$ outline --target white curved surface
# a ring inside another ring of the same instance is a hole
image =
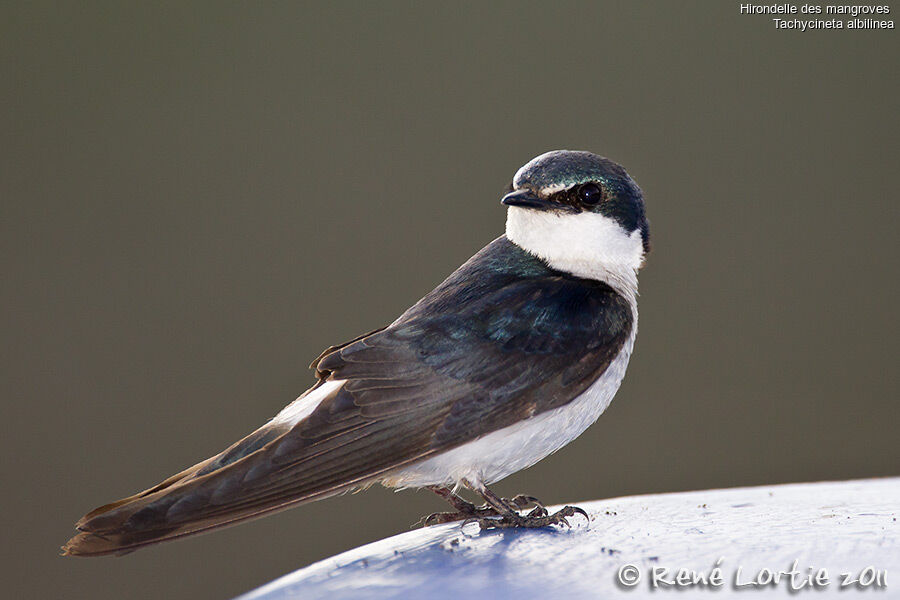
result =
[[[478,525],[453,523],[408,532],[352,550],[301,569],[241,596],[241,600],[433,598],[489,598],[493,600],[537,598],[604,598],[612,596],[635,598],[667,596],[725,598],[790,597],[791,577],[787,574],[777,585],[735,587],[736,568],[741,567],[739,583],[753,582],[762,568],[789,571],[794,560],[798,561],[797,585],[824,567],[830,582],[813,590],[807,585],[801,592],[808,597],[855,597],[900,598],[900,478],[783,485],[630,497],[580,503],[591,515],[590,524],[575,516],[572,529],[478,531]],[[653,568],[668,568],[670,581],[681,567],[709,577],[719,558],[723,585],[688,587],[682,595],[675,589],[654,589],[650,584]],[[877,590],[861,590],[855,585],[842,588],[841,573],[858,573],[873,566],[879,581],[888,584]],[[619,570],[630,563],[641,572],[641,581],[632,588],[617,583]]]

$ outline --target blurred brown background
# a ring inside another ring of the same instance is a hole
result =
[[[655,249],[641,277],[641,330],[627,380],[604,418],[567,449],[499,485],[501,493],[525,491],[552,502],[704,488],[900,474],[897,317],[898,38],[895,31],[777,31],[768,17],[739,15],[736,2],[624,2],[539,5],[512,3],[438,5],[251,3],[235,6],[6,5],[0,23],[2,58],[2,314],[4,586],[11,597],[120,598],[226,598],[326,556],[408,529],[421,515],[444,507],[432,494],[381,490],[328,500],[236,528],[142,551],[121,559],[65,560],[55,554],[85,510],[139,490],[216,452],[267,420],[314,381],[305,365],[325,347],[389,322],[504,228],[501,192],[518,167],[536,154],[555,148],[590,149],[622,162],[645,190]]]

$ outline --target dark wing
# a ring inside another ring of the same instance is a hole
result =
[[[453,276],[389,327],[325,352],[313,365],[322,385],[328,380],[346,380],[345,384],[322,402],[310,416],[291,427],[274,421],[226,451],[143,493],[89,513],[77,526],[82,532],[63,548],[67,554],[96,555],[120,552],[238,522],[376,481],[387,473],[537,414],[564,405],[583,391],[605,370],[627,339],[633,325],[631,311],[626,301],[604,284],[549,272],[527,277],[494,277],[475,294],[470,287],[455,285]]]
[[[632,328],[632,316],[626,301],[603,284],[557,275],[511,282],[492,293],[483,294],[454,311],[415,313],[388,328],[325,355],[314,365],[321,378],[347,380],[341,391],[344,402],[327,411],[324,406],[300,426],[306,432],[323,431],[352,414],[355,424],[389,422],[393,430],[404,435],[417,435],[429,450],[444,450],[570,402],[600,376],[620,350]]]

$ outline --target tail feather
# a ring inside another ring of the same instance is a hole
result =
[[[219,454],[165,480],[152,488],[93,510],[75,524],[79,532],[62,547],[62,554],[72,556],[98,556],[127,553],[142,547],[227,526],[371,484],[393,470],[426,458],[438,450],[429,445],[431,433],[440,421],[443,413],[429,413],[427,419],[367,417],[353,396],[334,386],[317,385],[307,393],[319,390],[320,398],[308,397],[319,405],[310,416],[295,422],[276,419]]]
[[[160,491],[188,478],[201,468],[212,462],[215,458],[211,458],[168,478],[150,489],[99,507],[89,512],[76,523],[75,528],[81,530],[91,520],[105,513],[109,513],[115,509],[128,504],[132,504],[138,500]]]
[[[126,554],[145,546],[238,523],[298,504],[341,492],[353,486],[348,484],[305,490],[301,482],[280,493],[254,498],[254,486],[246,484],[249,471],[270,472],[274,470],[271,460],[271,448],[267,444],[282,437],[290,428],[269,425],[245,438],[222,453],[181,472],[147,490],[94,509],[75,524],[79,532],[62,547],[63,556],[97,556]]]

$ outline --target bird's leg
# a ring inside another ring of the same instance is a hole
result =
[[[583,515],[589,522],[589,517],[583,509],[571,506],[566,506],[552,515],[548,513],[542,504],[533,497],[520,495],[510,500],[499,497],[483,485],[470,487],[485,499],[486,503],[495,509],[500,518],[479,517],[478,521],[481,529],[502,528],[538,528],[556,524],[562,524],[570,526],[566,518],[579,514]],[[535,508],[525,516],[519,514],[516,509],[523,508],[529,504],[535,504]]]
[[[512,498],[501,498],[482,485],[476,486],[463,479],[464,485],[481,495],[486,503],[479,507],[461,497],[445,486],[429,486],[428,488],[449,503],[456,511],[434,513],[420,520],[418,524],[426,526],[456,521],[473,519],[478,521],[482,529],[518,527],[533,528],[563,523],[568,526],[567,517],[580,513],[587,518],[587,514],[580,508],[567,506],[552,515],[548,515],[548,511],[538,499],[531,496],[520,494]],[[530,505],[534,505],[533,509],[525,515],[520,515],[518,511],[526,508]]]
[[[492,507],[486,506],[478,507],[456,494],[451,489],[441,486],[429,486],[428,488],[449,503],[457,511],[453,512],[444,512],[434,513],[423,518],[417,523],[426,526],[461,520],[483,518],[489,516],[498,516],[498,514]]]
[[[452,505],[457,511],[469,514],[474,514],[475,509],[475,505],[469,502],[446,487],[436,486],[431,486],[428,488]]]

